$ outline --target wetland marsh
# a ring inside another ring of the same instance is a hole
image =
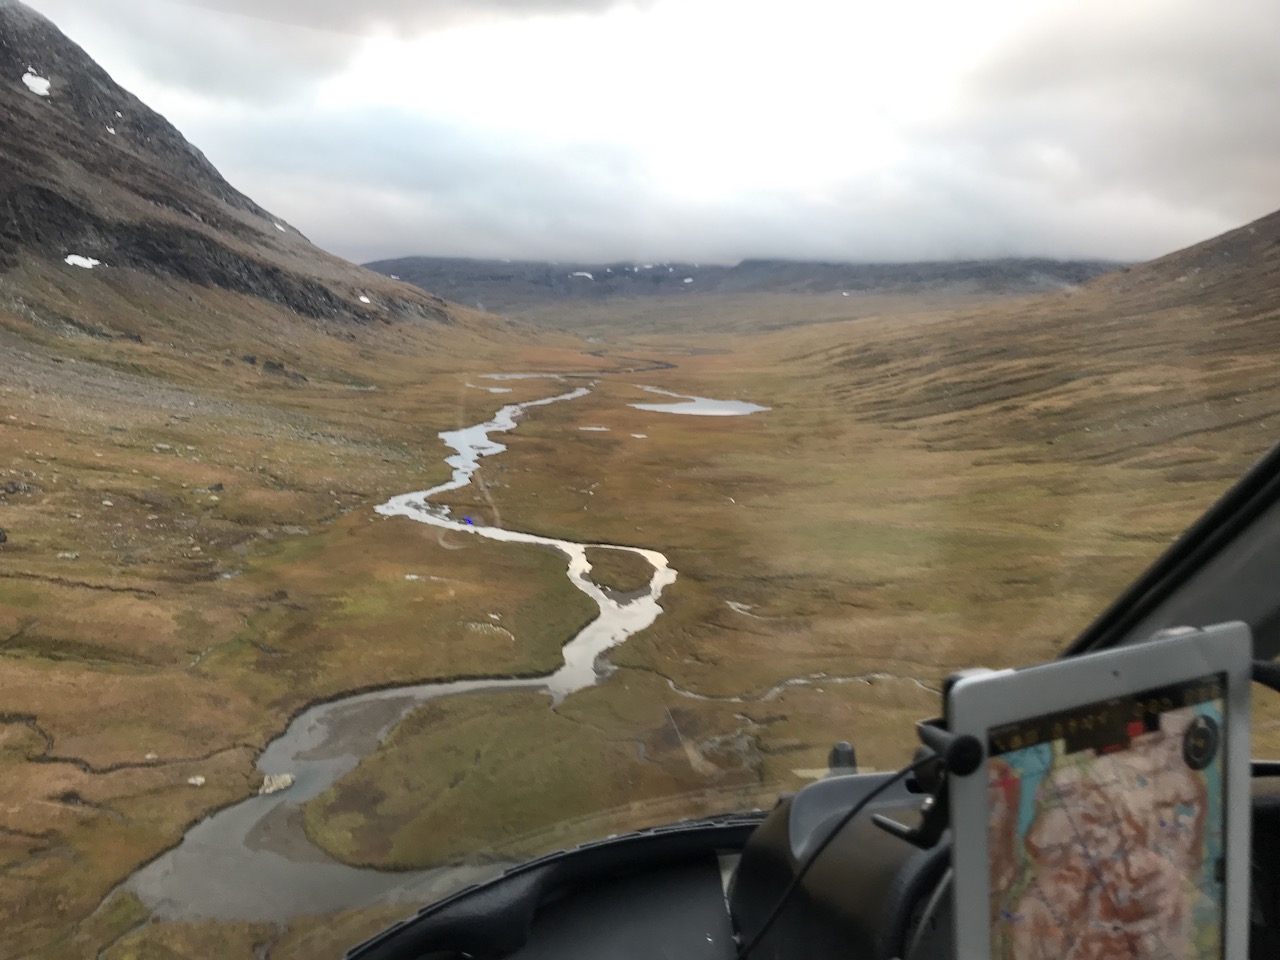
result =
[[[1048,658],[1220,491],[1254,451],[1245,421],[1268,410],[1266,363],[1245,345],[1218,375],[1194,349],[1166,348],[1167,362],[1253,385],[1208,408],[1186,404],[1133,357],[1117,356],[1080,379],[1077,324],[1016,339],[1038,306],[999,305],[984,316],[928,310],[773,330],[764,300],[759,334],[717,333],[713,301],[702,334],[617,337],[606,362],[565,342],[490,354],[488,369],[528,372],[496,380],[474,365],[421,377],[407,362],[360,369],[378,391],[263,395],[368,443],[373,456],[289,435],[274,441],[207,420],[157,419],[141,448],[102,443],[93,493],[55,490],[49,470],[74,458],[97,434],[62,434],[19,406],[31,479],[46,492],[17,502],[26,532],[61,550],[75,530],[82,550],[75,582],[51,566],[42,580],[7,579],[8,693],[19,704],[24,683],[45,693],[5,727],[8,801],[75,794],[54,827],[35,804],[8,822],[11,872],[25,893],[67,888],[60,849],[87,863],[69,924],[27,903],[23,955],[92,944],[110,959],[154,948],[190,955],[212,932],[248,955],[269,942],[273,958],[349,945],[415,905],[515,860],[610,833],[696,815],[761,806],[821,773],[832,741],[852,739],[865,767],[891,767],[911,752],[911,722],[936,712],[936,685],[951,668]],[[233,578],[168,583],[120,562],[118,521],[184,538],[186,559]],[[637,408],[653,396],[643,385],[686,397],[735,399],[770,409],[745,416],[690,416]],[[35,674],[38,668],[101,708],[93,730]],[[575,646],[612,609],[645,612],[619,644],[616,629]],[[50,636],[81,637],[87,654],[39,667]],[[241,890],[219,895],[217,853],[230,850],[224,876],[254,876]],[[1003,351],[973,350],[974,329],[1006,331]],[[265,773],[298,778],[279,794],[255,796]],[[52,598],[86,599],[80,616],[120,626],[104,634]],[[555,700],[546,686],[565,665],[565,644],[575,665]],[[165,610],[172,639],[135,627]],[[198,457],[162,459],[182,431]],[[495,430],[504,408],[522,408],[516,429]],[[250,894],[259,886],[296,890],[286,898]],[[152,591],[119,594],[74,583]]]

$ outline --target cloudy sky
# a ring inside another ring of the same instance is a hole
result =
[[[173,121],[242,190],[326,248],[357,261],[410,254],[600,260],[640,258],[730,262],[750,255],[885,261],[1035,255],[1142,259],[1169,251],[1280,208],[1280,1],[1268,0],[359,0],[27,0],[78,42],[120,82]]]

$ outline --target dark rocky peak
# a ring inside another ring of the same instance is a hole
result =
[[[61,264],[70,256],[96,261],[108,269],[131,269],[155,276],[252,296],[310,319],[344,326],[405,320],[450,321],[442,301],[408,284],[395,282],[326,253],[229,184],[213,166],[172,124],[124,89],[49,20],[17,0],[0,0],[0,281],[26,258]]]
[[[270,214],[230,185],[198,149],[191,145],[171,123],[121,87],[82,49],[42,15],[17,0],[0,0],[0,87],[29,99],[28,108],[49,111],[78,126],[83,137],[110,147],[109,137],[124,137],[130,151],[150,156],[173,175],[232,206],[269,219]],[[29,85],[22,78],[33,75],[37,82]]]

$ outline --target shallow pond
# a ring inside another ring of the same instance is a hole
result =
[[[648,411],[701,416],[739,416],[768,411],[769,407],[738,400],[719,400],[697,396],[680,394],[650,386],[642,386],[648,392],[678,398],[680,402],[668,403],[638,403],[628,404],[633,408]]]

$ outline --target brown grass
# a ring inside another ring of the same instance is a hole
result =
[[[445,700],[402,726],[384,748],[307,809],[308,829],[335,854],[368,863],[425,863],[483,852],[523,854],[658,819],[760,801],[813,775],[833,740],[853,739],[865,764],[891,766],[910,751],[910,720],[937,710],[930,688],[954,667],[1036,661],[1053,655],[1273,440],[1277,409],[1275,311],[1210,303],[1117,316],[1090,293],[948,313],[927,302],[759,335],[636,336],[610,353],[670,360],[677,369],[604,377],[589,397],[534,412],[482,472],[486,491],[460,490],[452,502],[520,530],[663,550],[679,573],[656,625],[609,655],[620,671],[552,712],[534,695]],[[357,686],[465,674],[544,670],[588,611],[552,552],[442,537],[430,528],[373,517],[370,505],[445,477],[437,430],[480,421],[502,403],[546,394],[547,383],[514,380],[502,396],[465,386],[477,373],[539,367],[590,370],[612,361],[480,323],[455,330],[392,328],[282,341],[250,310],[211,340],[208,318],[183,317],[185,340],[160,336],[162,317],[143,326],[144,342],[55,339],[0,309],[0,322],[33,354],[0,385],[0,477],[34,488],[5,494],[0,574],[0,913],[6,933],[0,956],[114,939],[131,920],[91,913],[110,886],[179,836],[185,824],[255,788],[252,755],[303,702]],[[707,420],[636,411],[640,384],[770,405],[769,414]],[[199,925],[134,930],[112,949],[199,952],[207,931]],[[307,382],[269,376],[237,357],[271,350]],[[1275,751],[1278,723],[1261,715],[1256,752]],[[467,630],[494,612],[515,638]],[[252,950],[258,931],[229,925],[237,949]],[[719,321],[750,303],[706,303]],[[622,590],[639,572],[597,572]],[[245,305],[212,293],[226,317]],[[196,771],[209,781],[197,791],[184,783]]]

